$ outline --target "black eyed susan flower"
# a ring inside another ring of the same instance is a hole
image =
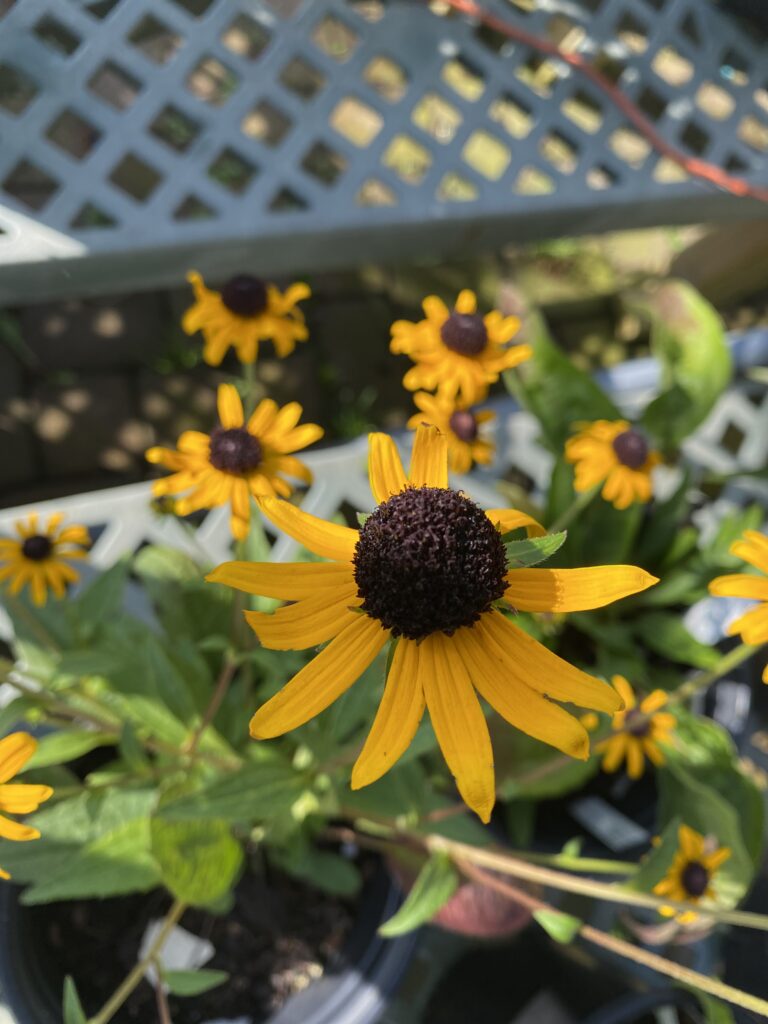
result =
[[[65,596],[67,585],[79,580],[79,573],[67,562],[86,557],[90,539],[87,527],[78,525],[70,525],[60,529],[64,517],[61,513],[50,516],[44,529],[39,523],[39,516],[33,512],[25,521],[19,521],[15,525],[19,539],[0,538],[0,582],[7,581],[9,593],[15,595],[28,585],[34,605],[41,606],[46,603],[48,590],[52,590],[57,599]]]
[[[646,758],[659,767],[665,762],[665,756],[659,744],[668,743],[677,722],[672,714],[660,710],[667,703],[668,694],[661,690],[654,690],[638,704],[632,687],[624,677],[615,674],[612,678],[612,684],[624,702],[624,709],[615,713],[612,720],[614,735],[596,745],[595,750],[603,755],[602,766],[603,770],[610,773],[615,772],[626,761],[627,774],[635,780],[644,774]],[[593,724],[592,720],[584,723],[589,729]]]
[[[651,470],[661,461],[660,454],[651,450],[645,437],[628,422],[600,420],[587,425],[577,434],[566,442],[565,457],[568,462],[575,464],[575,489],[582,493],[603,482],[602,497],[621,511],[634,503],[650,501],[652,494]]]
[[[703,836],[683,823],[679,828],[678,836],[679,848],[666,876],[654,887],[653,892],[657,895],[677,901],[699,904],[706,900],[713,900],[716,895],[713,883],[718,869],[731,855],[730,848],[718,847],[715,840]],[[676,917],[681,924],[691,923],[698,918],[694,911],[678,912],[674,907],[661,907],[659,911],[664,917]]]
[[[761,575],[745,573],[727,575],[715,578],[709,585],[710,593],[716,596],[757,600],[758,604],[730,624],[727,631],[729,635],[740,635],[744,642],[750,644],[760,644],[768,642],[768,537],[757,531],[747,530],[742,539],[733,543],[730,549],[731,554],[745,561],[758,570]],[[768,665],[763,672],[763,682],[768,683]]]
[[[446,436],[448,448],[449,470],[455,473],[467,473],[473,464],[488,465],[493,459],[494,445],[480,435],[480,427],[495,418],[495,413],[488,411],[474,412],[449,400],[423,392],[414,394],[414,403],[420,411],[410,418],[407,425],[413,430],[423,423],[436,427]]]
[[[283,294],[273,285],[251,275],[240,274],[227,281],[219,292],[206,287],[200,274],[191,271],[187,276],[195,294],[195,303],[185,314],[182,321],[183,330],[190,336],[201,330],[204,337],[204,359],[210,365],[218,367],[229,348],[233,346],[241,363],[253,363],[257,358],[260,341],[272,341],[278,357],[282,358],[291,354],[297,342],[309,338],[303,314],[297,304],[311,295],[310,287],[303,283],[294,283]]]
[[[328,642],[325,648],[252,717],[250,734],[257,739],[271,738],[305,724],[349,689],[390,639],[396,643],[381,703],[365,744],[352,772],[352,788],[367,786],[386,773],[407,749],[427,707],[441,748],[464,801],[486,822],[495,801],[493,756],[488,729],[478,693],[513,726],[577,759],[588,757],[588,736],[582,724],[555,700],[613,713],[621,707],[621,697],[608,685],[575,668],[535,641],[496,607],[499,601],[528,611],[573,611],[599,607],[647,588],[657,580],[635,566],[612,566],[570,570],[508,569],[503,534],[522,526],[539,536],[544,531],[526,514],[513,510],[482,510],[464,494],[447,488],[447,439],[433,426],[418,427],[408,476],[390,436],[370,435],[369,476],[377,506],[359,531],[318,519],[287,502],[266,498],[258,503],[273,524],[330,562],[285,564],[228,562],[207,578],[250,593],[294,602],[272,614],[246,611],[245,616],[265,647],[278,650],[303,649]]]
[[[32,736],[23,732],[15,732],[0,740],[0,813],[0,838],[16,841],[27,841],[39,838],[40,832],[36,829],[8,818],[5,814],[26,814],[36,811],[40,804],[50,798],[53,792],[50,787],[43,785],[21,784],[8,784],[10,780],[20,771],[36,750],[37,742]],[[0,868],[0,878],[7,879],[11,876]]]
[[[422,303],[426,318],[418,323],[402,320],[392,324],[391,353],[408,355],[416,365],[407,372],[402,381],[408,390],[438,390],[443,397],[456,399],[468,407],[484,399],[489,385],[497,380],[501,372],[518,364],[531,356],[531,346],[521,344],[510,347],[509,343],[519,329],[519,319],[505,316],[495,310],[483,317],[477,313],[477,299],[472,291],[462,290],[452,311],[436,296],[428,296]]]
[[[294,401],[280,408],[270,399],[262,400],[246,423],[242,402],[236,388],[228,383],[218,388],[217,405],[220,423],[209,435],[196,431],[186,431],[178,438],[178,451],[155,446],[146,452],[146,460],[173,470],[172,475],[154,482],[153,493],[157,496],[189,492],[175,502],[175,513],[185,516],[197,510],[231,503],[231,530],[236,540],[247,537],[250,520],[250,498],[267,495],[289,497],[293,487],[280,475],[284,473],[309,483],[312,475],[303,463],[290,453],[300,450],[323,436],[323,429],[315,424],[298,425],[302,412],[302,406]]]

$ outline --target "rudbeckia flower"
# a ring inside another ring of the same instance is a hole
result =
[[[178,438],[178,450],[154,447],[144,453],[149,462],[162,465],[173,471],[173,475],[153,482],[153,493],[157,496],[190,492],[175,502],[175,513],[185,516],[200,509],[231,503],[230,529],[237,540],[247,537],[250,520],[250,496],[277,495],[289,497],[293,487],[279,474],[284,473],[310,483],[313,476],[302,462],[290,454],[307,446],[323,436],[323,429],[315,424],[297,425],[302,413],[302,406],[293,401],[280,409],[272,399],[263,400],[246,422],[240,397],[234,385],[222,384],[218,388],[217,405],[220,424],[208,435],[198,431],[186,431]]]
[[[230,347],[234,348],[241,363],[253,363],[257,357],[260,342],[272,340],[277,357],[282,358],[291,354],[297,342],[308,339],[308,332],[302,312],[296,304],[311,295],[310,287],[303,283],[294,283],[283,294],[273,285],[251,275],[240,274],[227,281],[219,292],[206,287],[200,273],[190,272],[187,277],[195,292],[195,303],[185,314],[182,321],[183,330],[190,336],[201,330],[204,337],[204,359],[210,365],[218,367]]]
[[[568,462],[575,464],[575,489],[579,492],[586,491],[604,481],[602,497],[621,511],[634,503],[650,501],[652,494],[651,470],[661,461],[660,455],[650,449],[646,438],[628,422],[599,420],[586,426],[577,434],[566,442],[565,457]]]
[[[744,642],[750,644],[761,644],[768,641],[768,537],[758,531],[746,530],[743,538],[731,544],[730,553],[751,565],[764,575],[756,575],[745,573],[721,576],[710,581],[709,592],[715,596],[754,599],[760,603],[728,625],[727,635],[740,635]],[[768,683],[768,665],[762,675],[763,682]]]
[[[495,418],[495,413],[486,410],[474,413],[467,408],[457,406],[451,401],[423,392],[419,392],[414,395],[414,403],[420,411],[410,418],[407,425],[411,429],[416,429],[420,424],[425,423],[436,427],[446,436],[448,448],[449,470],[455,473],[467,473],[475,462],[485,466],[492,461],[494,449],[493,444],[480,436],[480,427]]]
[[[656,895],[665,896],[678,902],[698,903],[716,898],[713,883],[717,870],[731,855],[730,849],[717,846],[716,842],[706,838],[685,824],[679,826],[678,836],[679,848],[666,876],[652,889]],[[674,908],[662,906],[658,911],[665,917],[676,917],[683,924],[697,920],[697,914],[691,911],[679,912]]]
[[[638,707],[635,694],[629,682],[622,676],[614,675],[611,682],[623,700],[625,708],[613,715],[612,726],[615,734],[596,746],[594,750],[603,754],[602,768],[605,772],[614,773],[625,760],[628,774],[632,779],[638,779],[644,774],[646,758],[658,766],[664,764],[665,758],[659,744],[668,743],[676,722],[673,715],[659,710],[667,703],[668,694],[661,690],[655,690],[643,699]],[[585,723],[588,728],[594,723],[590,721]]]
[[[589,745],[585,727],[556,700],[613,713],[622,706],[620,696],[607,684],[581,672],[538,643],[496,607],[500,601],[531,612],[573,611],[599,607],[643,590],[657,581],[641,569],[627,566],[556,570],[508,568],[503,535],[521,526],[539,536],[544,530],[526,514],[513,510],[482,511],[467,495],[448,488],[447,439],[433,426],[418,427],[408,476],[393,441],[383,433],[370,435],[369,476],[377,506],[359,530],[321,520],[282,500],[262,499],[259,506],[274,525],[329,562],[286,564],[228,562],[207,578],[250,593],[294,602],[272,614],[248,611],[245,616],[264,647],[278,650],[303,649],[328,642],[324,649],[253,715],[250,734],[257,739],[271,738],[301,726],[329,706],[354,683],[389,641],[396,642],[381,703],[352,775],[352,788],[367,786],[386,773],[407,749],[428,707],[438,741],[463,799],[486,822],[495,801],[494,765],[489,732],[478,694],[513,726],[575,758],[586,759]]]
[[[472,291],[462,290],[452,311],[437,296],[429,296],[422,303],[426,318],[418,323],[401,320],[392,325],[391,353],[408,355],[416,365],[404,375],[403,384],[409,390],[425,389],[429,391],[437,389],[444,398],[454,398],[468,406],[484,399],[490,384],[497,380],[501,372],[522,362],[533,354],[530,346],[521,344],[511,347],[507,345],[519,329],[519,319],[505,316],[494,310],[483,317],[477,313],[477,299]]]
[[[8,593],[15,595],[28,584],[34,605],[43,606],[46,602],[49,587],[57,598],[64,598],[67,584],[76,582],[79,578],[78,572],[68,564],[68,560],[85,558],[91,540],[86,526],[72,525],[59,529],[64,517],[61,513],[50,516],[44,529],[39,524],[39,516],[33,512],[25,521],[18,521],[15,525],[20,540],[0,538],[0,581],[9,581]]]
[[[40,837],[39,830],[5,817],[5,813],[18,814],[26,814],[36,811],[40,804],[50,798],[53,792],[49,786],[26,784],[7,784],[20,771],[36,750],[37,742],[31,735],[23,732],[15,732],[0,740],[0,813],[0,834],[0,838],[16,841],[29,841]],[[0,878],[7,879],[11,876],[0,868]]]

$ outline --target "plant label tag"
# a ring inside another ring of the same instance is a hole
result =
[[[209,941],[201,938],[176,925],[168,936],[159,954],[158,958],[164,970],[176,970],[193,971],[199,969],[213,957],[216,948]],[[145,959],[162,925],[162,921],[154,920],[148,924],[141,942],[138,956],[139,960]],[[147,980],[154,986],[159,982],[155,966],[150,966],[146,973]]]
[[[650,841],[650,834],[643,828],[599,797],[589,796],[572,801],[569,805],[569,811],[575,820],[606,846],[615,852],[624,851]]]

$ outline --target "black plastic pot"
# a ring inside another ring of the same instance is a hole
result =
[[[418,940],[416,932],[393,941],[382,939],[377,933],[378,926],[391,916],[401,903],[403,893],[382,866],[363,888],[358,917],[340,955],[338,968],[331,967],[324,976],[288,1000],[278,1012],[254,1024],[375,1024],[404,975]],[[14,1024],[61,1024],[61,993],[56,991],[50,975],[49,965],[41,962],[26,909],[19,903],[17,888],[7,884],[0,887],[0,1004],[10,1011]]]

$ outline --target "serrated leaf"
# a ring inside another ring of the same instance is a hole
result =
[[[200,995],[228,981],[230,975],[225,971],[210,969],[202,969],[194,971],[174,970],[163,970],[162,979],[172,994],[179,997],[187,997]]]
[[[176,898],[192,905],[206,906],[222,898],[231,890],[241,869],[243,854],[240,844],[234,839],[226,822],[218,820],[179,822],[155,818],[151,824],[151,844],[152,852],[160,868],[163,883]]]
[[[219,779],[203,789],[163,804],[158,813],[163,819],[175,821],[194,821],[217,819],[233,823],[245,823],[274,818],[286,812],[307,787],[306,777],[288,765],[280,763],[266,763],[258,765],[246,765],[242,770]]]
[[[78,995],[75,983],[71,976],[67,976],[64,981],[62,1010],[63,1016],[63,1024],[87,1024],[87,1019]]]
[[[533,566],[549,558],[562,547],[567,537],[567,531],[563,531],[553,534],[549,534],[542,537],[535,537],[519,540],[505,541],[505,547],[509,568],[519,568]]]
[[[405,934],[428,922],[448,901],[457,889],[459,882],[458,874],[449,856],[440,850],[431,855],[422,868],[404,902],[397,912],[378,929],[380,935],[390,938]]]
[[[37,749],[28,763],[25,770],[46,767],[71,761],[99,747],[114,745],[118,739],[117,734],[109,734],[83,730],[59,730],[43,737],[38,742]]]
[[[541,909],[533,912],[533,917],[552,939],[562,944],[568,944],[576,937],[582,924],[581,920],[571,915],[548,909]]]

